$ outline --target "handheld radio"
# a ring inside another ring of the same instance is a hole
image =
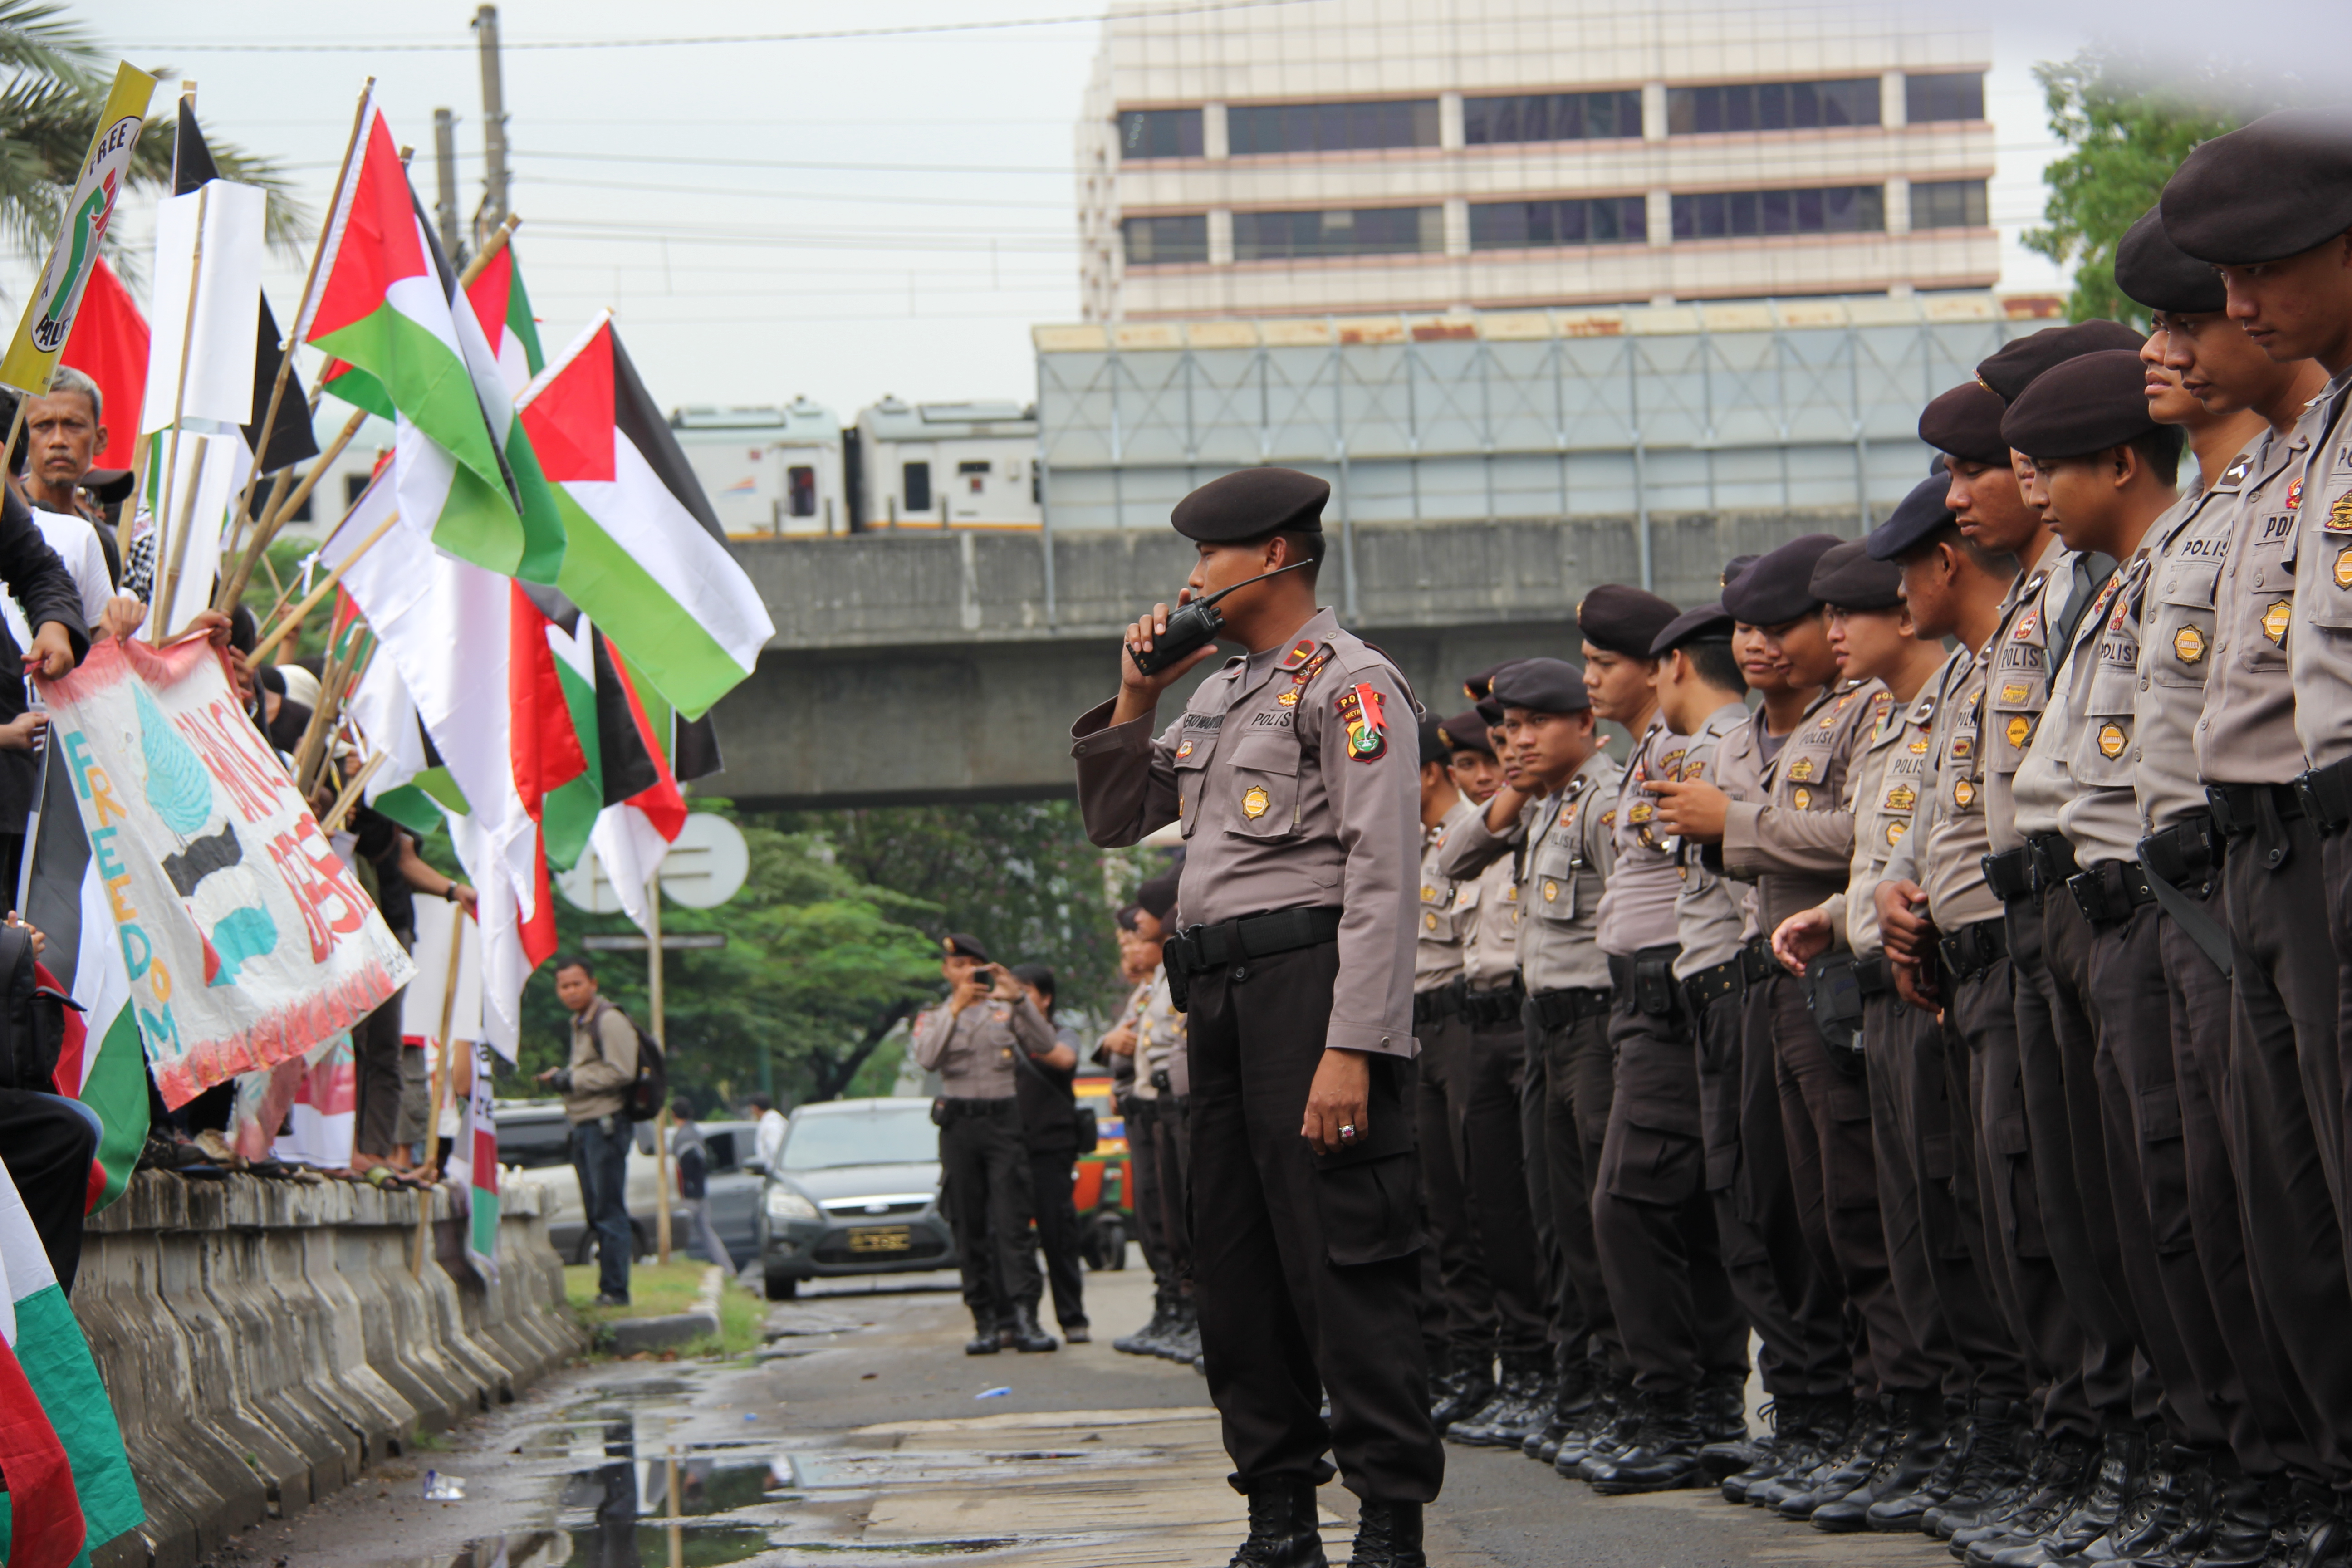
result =
[[[1154,637],[1154,646],[1148,651],[1128,650],[1139,671],[1148,676],[1170,667],[1215,639],[1225,625],[1222,613],[1215,608],[1218,601],[1238,589],[1310,563],[1302,560],[1235,584],[1219,593],[1179,605],[1168,617],[1166,631]]]

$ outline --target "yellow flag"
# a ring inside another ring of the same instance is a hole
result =
[[[68,205],[50,257],[0,367],[0,383],[37,395],[47,392],[100,252],[100,242],[128,170],[157,79],[121,63]]]

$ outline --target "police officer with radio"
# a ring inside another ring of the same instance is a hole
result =
[[[1418,1274],[1412,1004],[1420,825],[1414,701],[1400,671],[1314,601],[1328,484],[1295,470],[1264,467],[1219,478],[1180,501],[1171,520],[1199,552],[1185,593],[1128,628],[1118,698],[1083,715],[1072,729],[1082,814],[1096,845],[1124,847],[1174,821],[1189,844],[1167,967],[1189,1013],[1196,1291],[1207,1377],[1251,1523],[1235,1563],[1266,1568],[1321,1562],[1314,1492],[1335,1453],[1345,1483],[1360,1500],[1352,1568],[1424,1568],[1421,1511],[1443,1483],[1444,1452],[1431,1421],[1415,1298]],[[1244,650],[1201,684],[1174,723],[1154,724],[1159,698],[1210,652],[1197,645],[1171,661],[1160,639],[1192,640],[1204,620]],[[1222,617],[1197,614],[1195,595],[1222,600]]]

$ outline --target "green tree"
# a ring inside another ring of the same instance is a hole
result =
[[[2065,61],[2038,63],[2033,71],[2043,89],[2051,131],[2068,151],[2044,169],[2046,226],[2024,233],[2025,247],[2075,270],[2068,313],[2074,321],[2104,317],[2147,324],[2147,311],[2117,292],[2114,279],[2115,247],[2131,225],[2156,204],[2167,181],[2192,149],[2276,105],[2277,87],[2211,64],[2189,73],[2171,65],[2160,69],[2147,57],[2095,46]]]
[[[76,179],[112,79],[112,59],[61,5],[47,0],[0,0],[0,241],[36,263],[45,260],[57,231],[63,202]],[[276,164],[208,135],[207,142],[223,176],[268,188],[268,231],[272,243],[289,249],[307,242],[309,217]],[[175,100],[160,90],[151,121],[134,153],[128,183],[133,190],[168,187],[176,128]],[[109,234],[108,247],[126,271],[132,270]],[[144,68],[167,81],[175,75],[168,65]]]

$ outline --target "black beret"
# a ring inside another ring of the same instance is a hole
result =
[[[2221,312],[2227,309],[2226,289],[2211,265],[2187,255],[2166,236],[2160,210],[2153,207],[2132,225],[2116,247],[2114,271],[2116,287],[2126,297],[2152,310],[2182,315]]]
[[[942,948],[945,955],[967,957],[983,963],[991,962],[989,954],[977,938],[965,933],[951,933],[942,939]]]
[[[1942,525],[1957,521],[1948,503],[1949,479],[1938,474],[1920,482],[1864,541],[1872,560],[1892,563],[1915,547]]]
[[[1453,750],[1438,720],[1433,716],[1424,715],[1418,723],[1419,762],[1424,765],[1433,763],[1443,764],[1449,760]]]
[[[1539,658],[1515,662],[1497,677],[1493,696],[1507,707],[1517,707],[1541,713],[1565,713],[1587,710],[1591,703],[1582,676],[1575,667],[1558,658]]]
[[[2352,228],[2352,118],[2340,109],[2284,110],[2203,143],[2191,152],[2166,185],[2159,203],[2162,224],[2171,242],[2190,256],[2212,264],[2251,264],[2276,260],[2307,251]]]
[[[1475,709],[1443,721],[1439,729],[1440,736],[1452,752],[1470,751],[1493,758],[1495,754],[1487,731],[1491,726],[1483,712]]]
[[[1651,657],[1661,658],[1676,647],[1690,643],[1706,641],[1729,642],[1734,631],[1734,619],[1718,603],[1702,605],[1684,612],[1660,631],[1649,649]]]
[[[1141,912],[1139,905],[1130,903],[1121,906],[1115,913],[1115,922],[1121,931],[1137,931],[1139,918]]]
[[[1854,611],[1885,611],[1901,605],[1901,572],[1892,563],[1873,558],[1864,539],[1843,542],[1817,561],[1810,584],[1811,594],[1826,604]]]
[[[1801,537],[1762,556],[1739,580],[1724,592],[1723,605],[1738,620],[1755,626],[1772,626],[1789,623],[1818,608],[1821,602],[1809,592],[1812,570],[1819,558],[1839,542],[1830,534],[1813,534]]]
[[[1750,553],[1734,556],[1726,564],[1719,578],[1719,587],[1727,587],[1761,557],[1758,554]]]
[[[1139,906],[1156,919],[1164,918],[1177,902],[1178,879],[1173,873],[1165,873],[1149,879],[1139,886],[1136,896]]]
[[[2009,450],[2000,435],[2000,423],[2006,406],[2001,397],[1981,382],[1972,381],[1949,389],[1933,399],[1921,413],[1916,430],[1921,440],[1937,450],[1970,462],[2006,466],[2010,459]]]
[[[2096,453],[2154,432],[2158,427],[2148,412],[2146,392],[2147,369],[2136,352],[2111,350],[2071,359],[2042,374],[2012,404],[2003,420],[2003,436],[2013,449],[2034,458],[2063,458]]]
[[[2045,330],[2009,342],[1978,365],[1978,379],[2006,403],[2013,403],[2034,379],[2056,364],[2089,353],[2119,349],[2137,350],[2145,341],[2144,335],[2122,323],[2104,318]]]
[[[1503,705],[1493,698],[1490,691],[1488,695],[1480,698],[1475,703],[1473,710],[1483,719],[1490,729],[1500,726],[1504,721]]]
[[[1466,679],[1464,683],[1465,695],[1475,702],[1486,699],[1491,689],[1494,678],[1517,660],[1504,660]]]
[[[1274,467],[1240,469],[1207,483],[1184,497],[1171,510],[1171,524],[1181,535],[1203,542],[1233,542],[1255,539],[1277,531],[1320,531],[1320,514],[1331,490],[1327,481],[1294,469]]]
[[[1621,584],[1604,584],[1591,590],[1576,606],[1576,620],[1585,641],[1611,652],[1644,659],[1658,633],[1680,613],[1671,602],[1638,588]]]

